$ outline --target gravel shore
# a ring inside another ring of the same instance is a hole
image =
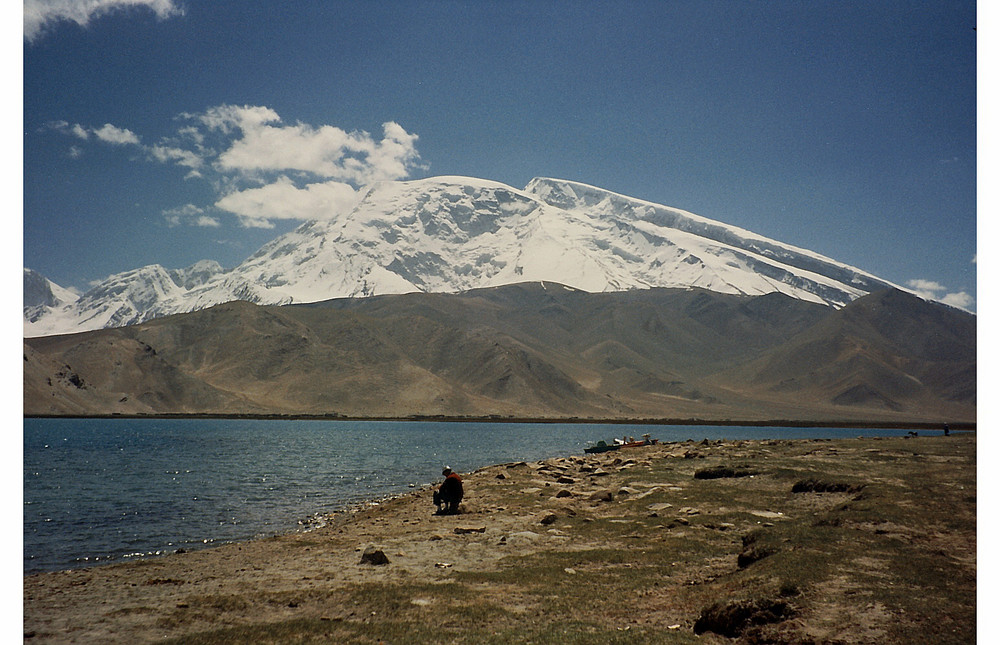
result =
[[[906,642],[911,635],[932,633],[934,642],[975,641],[976,519],[976,435],[838,440],[705,441],[655,445],[530,463],[500,464],[464,474],[466,498],[459,516],[433,516],[430,487],[323,519],[323,524],[306,532],[105,566],[24,577],[24,642],[66,643],[233,642],[733,642]]]

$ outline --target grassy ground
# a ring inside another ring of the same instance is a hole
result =
[[[970,643],[976,639],[976,437],[972,433],[951,436],[821,441],[701,442],[628,449],[602,455],[495,466],[467,475],[467,513],[456,520],[471,530],[462,536],[446,531],[452,524],[422,524],[427,509],[426,490],[311,533],[274,542],[287,558],[313,558],[374,539],[390,545],[388,566],[355,565],[364,574],[347,583],[337,571],[321,568],[299,585],[221,585],[212,593],[194,594],[167,578],[146,578],[175,593],[167,610],[124,599],[113,610],[148,621],[167,642],[190,643],[647,643]],[[421,547],[440,548],[452,560],[421,566],[400,564]],[[38,628],[37,638],[59,641],[59,634]]]

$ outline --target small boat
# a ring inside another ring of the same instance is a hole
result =
[[[600,439],[595,445],[585,448],[583,452],[592,454],[596,453],[600,453],[617,450],[622,446],[618,445],[610,445]]]
[[[658,439],[652,439],[650,434],[642,434],[642,440],[636,440],[632,437],[624,437],[620,440],[616,439],[616,443],[621,447],[639,447],[649,445],[653,445],[658,443]]]

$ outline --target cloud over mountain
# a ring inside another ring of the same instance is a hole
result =
[[[144,144],[136,132],[108,123],[98,128],[61,121],[48,124],[47,128],[79,139],[142,149],[150,161],[187,168],[185,179],[209,180],[219,195],[213,206],[190,205],[203,210],[213,207],[236,216],[243,227],[271,228],[274,220],[320,220],[355,204],[357,188],[377,181],[406,179],[421,162],[416,146],[418,137],[391,120],[382,125],[382,138],[360,130],[350,131],[328,124],[316,126],[300,122],[287,125],[271,107],[222,104],[198,113],[181,113],[178,118],[184,125],[154,144]],[[186,223],[202,225],[219,219],[207,214],[208,219],[177,218],[179,206],[164,213],[171,225]],[[83,155],[78,145],[70,151],[71,158]]]
[[[970,308],[974,304],[975,300],[973,296],[964,291],[954,292],[949,292],[947,287],[935,281],[922,279],[915,279],[907,281],[907,286],[913,289],[915,293],[926,299],[936,300],[955,307],[966,309]]]
[[[272,228],[271,220],[278,219],[305,220],[327,219],[341,212],[348,212],[357,200],[356,190],[348,184],[337,181],[308,184],[299,189],[288,176],[281,176],[274,182],[261,187],[232,192],[215,203],[218,208],[239,215],[243,225],[265,228]]]

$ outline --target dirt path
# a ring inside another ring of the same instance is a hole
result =
[[[693,642],[743,641],[860,643],[905,642],[908,635],[932,625],[944,642],[975,638],[975,434],[960,437],[837,441],[709,442],[659,445],[541,462],[493,466],[463,475],[468,493],[460,516],[433,516],[429,488],[353,512],[331,516],[326,525],[312,531],[116,565],[24,577],[24,642],[67,643],[138,643],[178,639],[189,642],[561,642]],[[364,564],[361,556],[371,546],[385,553],[388,565]],[[792,493],[794,483],[818,481],[818,489]],[[702,477],[712,467],[727,467],[734,472]],[[907,599],[907,589],[920,589],[920,600]],[[711,608],[724,616],[714,623]]]

